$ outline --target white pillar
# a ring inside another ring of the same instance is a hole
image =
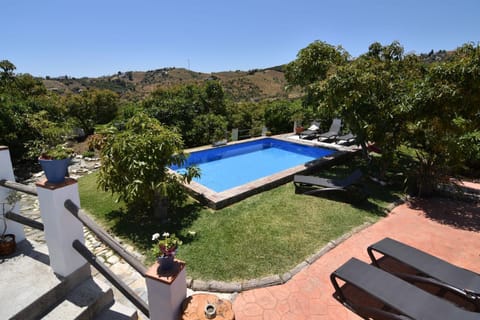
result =
[[[45,180],[37,183],[37,191],[39,199],[40,211],[45,229],[45,237],[49,251],[50,265],[55,273],[61,276],[67,276],[79,268],[83,266],[86,262],[82,256],[76,252],[72,246],[73,240],[79,240],[83,245],[84,241],[83,224],[64,207],[64,203],[68,198],[80,208],[80,203],[78,189],[78,184],[76,180],[67,177],[64,183],[54,184],[49,183]]]
[[[237,141],[238,139],[238,133],[239,129],[238,128],[235,128],[233,129],[232,130],[231,140],[233,141]]]
[[[4,146],[0,146],[0,179],[3,179],[11,181],[15,181],[15,178],[12,165],[9,151],[8,147]],[[15,234],[15,239],[17,243],[25,239],[24,229],[23,225],[13,221],[9,219],[6,219],[7,227],[6,234]],[[0,203],[5,203],[8,196],[13,190],[4,187],[0,187]],[[11,211],[18,214],[20,209],[20,205],[18,202],[12,209],[11,205],[5,204],[5,211]],[[0,234],[3,230],[3,226],[0,225]],[[0,215],[5,214],[0,211]],[[0,210],[4,209],[0,206]]]
[[[149,310],[151,320],[177,320],[181,311],[182,303],[186,297],[187,288],[186,283],[186,272],[185,263],[175,259],[175,266],[171,271],[160,274],[157,272],[159,265],[157,262],[149,268],[145,275],[147,289]]]
[[[262,135],[263,137],[267,135],[266,134],[268,130],[268,128],[264,126],[265,127],[262,127],[261,137]]]

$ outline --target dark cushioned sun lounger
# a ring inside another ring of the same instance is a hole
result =
[[[456,266],[434,256],[390,238],[386,238],[368,247],[367,251],[374,265],[379,266],[378,260],[373,253],[374,251],[401,262],[411,267],[419,272],[421,276],[413,276],[401,273],[396,275],[403,277],[407,280],[411,280],[415,282],[425,282],[434,284],[449,290],[462,296],[470,300],[480,309],[480,275],[471,271]]]
[[[299,133],[299,138],[302,139],[314,139],[317,135],[319,132],[318,128],[320,125],[320,123],[316,121],[313,121],[311,124],[310,128],[314,127],[318,129],[313,130],[309,129],[303,131]]]
[[[351,186],[357,183],[361,179],[363,175],[361,171],[357,169],[350,175],[344,179],[336,180],[321,178],[321,177],[301,175],[294,175],[294,184],[296,188],[301,187],[313,187],[316,188],[302,193],[307,194],[312,194],[318,192],[329,191],[336,190],[345,191]]]
[[[336,119],[333,119],[332,123],[328,132],[326,132],[318,134],[318,140],[329,140],[335,138],[339,133],[341,129],[342,123],[341,119],[340,119],[334,118]]]
[[[301,139],[306,139],[311,138],[313,139],[318,134],[318,130],[305,130],[298,134]]]
[[[335,139],[336,142],[340,141],[344,140],[342,141],[350,142],[355,140],[357,136],[351,133],[347,133],[347,134],[336,136]]]
[[[335,289],[335,298],[353,311],[363,316],[367,315],[374,318],[379,317],[383,319],[420,319],[425,320],[460,319],[467,320],[480,319],[480,313],[471,312],[460,308],[449,302],[420,289],[413,285],[395,276],[380,269],[365,263],[357,259],[352,258],[330,275],[331,282]],[[341,280],[360,289],[384,303],[387,306],[395,310],[399,315],[390,311],[359,305],[354,303],[346,297],[339,285],[337,279]]]

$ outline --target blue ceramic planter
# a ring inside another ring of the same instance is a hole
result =
[[[39,162],[43,169],[45,173],[48,182],[57,184],[58,183],[63,183],[67,174],[67,169],[70,162],[70,158],[66,158],[68,159],[51,160],[39,159]]]
[[[165,256],[157,257],[157,260],[159,264],[159,270],[162,271],[168,271],[172,269],[174,265],[174,256],[172,255],[168,256]]]

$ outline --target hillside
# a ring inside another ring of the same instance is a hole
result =
[[[125,99],[141,99],[156,88],[188,84],[198,84],[211,79],[219,81],[222,85],[227,95],[235,101],[244,101],[294,97],[299,95],[299,91],[285,92],[286,82],[282,66],[270,68],[245,71],[233,71],[213,73],[200,73],[181,68],[166,68],[143,72],[130,71],[126,72],[119,72],[114,75],[95,78],[81,78],[63,77],[42,79],[48,89],[63,94],[71,92],[79,92],[88,88],[109,89],[118,93]]]
[[[80,92],[85,89],[89,88],[108,89],[118,93],[122,98],[134,100],[141,99],[158,87],[166,87],[189,84],[199,84],[208,80],[216,80],[221,83],[228,97],[235,101],[255,101],[269,99],[300,97],[300,89],[296,88],[289,92],[285,92],[286,83],[283,65],[264,69],[255,69],[247,71],[229,71],[213,73],[201,73],[182,68],[166,68],[143,72],[137,71],[119,72],[114,75],[92,78],[83,78],[63,77],[42,79],[47,89],[63,94],[74,92]],[[419,58],[425,63],[430,63],[449,60],[453,53],[442,50],[436,52],[432,51],[426,54],[420,54]]]

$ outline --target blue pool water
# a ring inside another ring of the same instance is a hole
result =
[[[185,165],[181,168],[174,166],[170,168],[181,173],[187,166],[196,165],[201,169],[201,177],[194,180],[203,185],[216,192],[221,192],[244,184],[279,172],[290,168],[328,155],[334,152],[333,150],[303,145],[270,138],[267,138],[259,140],[215,148],[191,153]]]

